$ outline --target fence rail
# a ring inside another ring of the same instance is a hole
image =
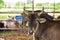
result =
[[[27,30],[28,31],[30,29],[26,28],[0,28],[0,30],[13,30],[11,31],[18,30]]]
[[[0,28],[0,30],[20,30],[20,28]]]
[[[55,11],[57,12],[52,11],[50,12],[46,12],[49,13],[60,13],[60,11]]]

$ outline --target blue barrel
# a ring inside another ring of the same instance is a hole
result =
[[[22,16],[20,15],[16,15],[15,18],[17,20],[22,20]]]

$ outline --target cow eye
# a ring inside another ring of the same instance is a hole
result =
[[[44,18],[40,18],[39,21],[41,23],[45,23],[47,20]]]

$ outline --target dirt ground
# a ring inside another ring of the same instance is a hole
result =
[[[6,40],[32,40],[32,35],[28,35],[24,33],[14,32],[3,32],[1,33],[0,31],[0,38],[2,38]]]

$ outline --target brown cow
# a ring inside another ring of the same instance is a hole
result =
[[[54,18],[49,15],[45,13],[47,12],[43,12],[39,15],[33,14],[31,14],[29,20],[30,18],[29,24],[30,22],[30,28],[33,29],[34,27],[35,31],[33,30],[35,32],[34,37],[35,35],[35,40],[59,40],[60,38],[58,37],[60,34],[59,30],[60,32],[60,20],[58,21],[53,20],[53,19]],[[36,22],[37,17],[38,19]],[[37,25],[38,23],[38,27]]]

